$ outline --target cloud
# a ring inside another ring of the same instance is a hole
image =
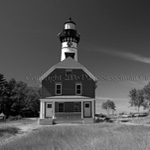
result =
[[[104,101],[110,100],[114,101],[116,103],[120,103],[129,101],[129,99],[127,98],[117,98],[103,97],[98,97],[97,96],[96,101],[106,102]]]
[[[136,88],[141,89],[142,88],[150,82],[150,80],[146,80],[145,78],[145,81],[143,77],[143,80],[140,80],[140,77],[139,80],[133,81],[119,82],[121,84],[131,88]]]
[[[121,52],[112,50],[102,49],[104,50],[100,49],[99,51],[103,53],[104,53],[115,56],[120,57],[127,59],[136,61],[144,63],[150,64],[150,57],[143,57],[143,56],[128,52]]]

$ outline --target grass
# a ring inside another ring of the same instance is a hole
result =
[[[20,130],[19,126],[26,125],[34,123],[38,122],[37,121],[37,119],[23,119],[19,120],[11,120],[13,121],[8,120],[4,122],[0,122],[0,144],[3,143],[3,142],[8,140],[8,138],[13,136],[20,132]]]
[[[0,130],[0,137],[1,137],[6,133],[11,134],[15,135],[14,134],[18,133],[18,131],[19,129],[15,127],[14,127],[4,126],[6,127],[1,127]]]
[[[148,117],[138,117],[131,119],[131,122],[138,124],[149,124],[150,120],[150,116],[146,116]]]
[[[5,126],[1,126],[0,129],[0,141],[2,141],[6,139],[7,138],[12,137],[10,136],[14,135],[18,133],[20,129],[16,127]]]
[[[111,123],[112,124],[106,123],[100,123],[102,124],[84,125],[60,125],[43,127],[43,128],[38,130],[38,131],[32,133],[27,136],[17,140],[11,142],[1,146],[0,149],[3,150],[144,150],[149,150],[150,144],[150,127],[142,126],[133,126],[117,124]]]
[[[37,121],[37,118],[33,119],[29,119],[31,118],[27,119],[29,118],[23,118],[19,120],[7,120],[3,122],[0,122],[0,125],[7,124],[9,125],[10,123],[13,124],[18,124],[16,123],[21,124],[30,124]]]

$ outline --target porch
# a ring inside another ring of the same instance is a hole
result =
[[[94,99],[92,99],[84,97],[80,98],[76,96],[76,97],[71,96],[67,97],[67,95],[64,99],[61,95],[61,97],[57,97],[57,99],[54,98],[56,97],[51,98],[41,99],[40,115],[40,119],[42,122],[42,118],[44,120],[48,120],[52,119],[52,122],[55,123],[84,123],[88,122],[86,120],[93,122],[94,114]]]
[[[81,102],[55,102],[55,113],[54,117],[58,119],[58,118],[62,119],[63,118],[67,118],[65,119],[70,118],[79,118],[83,117],[81,115]]]

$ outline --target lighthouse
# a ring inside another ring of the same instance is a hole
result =
[[[40,113],[39,124],[48,125],[52,124],[67,123],[86,123],[84,124],[94,123],[96,107],[95,90],[97,79],[88,69],[78,62],[78,44],[80,40],[80,35],[77,31],[75,21],[74,23],[70,17],[69,20],[64,23],[62,32],[58,34],[61,45],[61,57],[59,62],[54,65],[41,76],[40,80],[42,84],[42,96],[40,100]]]
[[[70,57],[77,61],[78,61],[78,47],[77,47],[80,40],[80,34],[77,32],[76,27],[76,23],[73,21],[72,20],[70,17],[69,20],[64,23],[63,30],[62,32],[58,34],[61,44],[61,57],[60,61],[62,61],[68,57]]]

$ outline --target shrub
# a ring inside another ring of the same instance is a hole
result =
[[[22,119],[22,116],[18,115],[19,116],[9,116],[8,119],[9,121],[18,120]]]

